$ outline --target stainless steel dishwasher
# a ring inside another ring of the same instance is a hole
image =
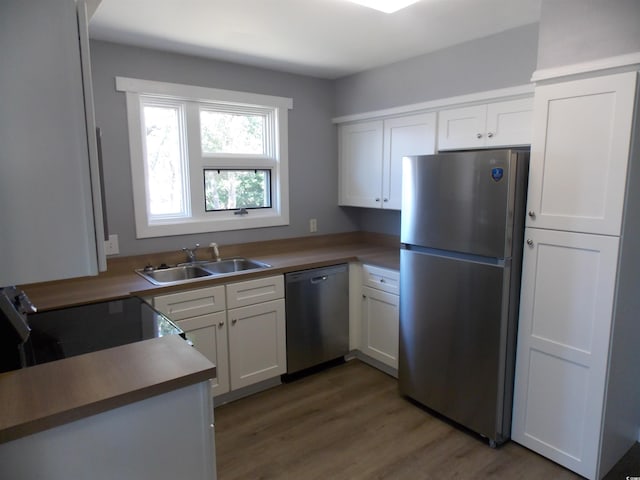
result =
[[[294,272],[285,275],[287,358],[287,375],[345,356],[349,350],[349,339],[348,264],[339,265]]]

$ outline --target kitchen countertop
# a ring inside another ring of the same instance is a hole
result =
[[[215,377],[215,366],[178,336],[167,336],[112,348],[23,369],[0,374],[0,443],[9,441],[211,378]],[[180,285],[161,287],[152,284],[135,273],[133,269],[162,263],[173,264],[185,261],[179,252],[109,259],[107,271],[95,276],[22,286],[34,304],[42,311],[122,298],[130,296],[153,296],[179,290],[192,289],[341,263],[358,261],[393,269],[399,269],[399,242],[397,237],[363,232],[307,237],[220,247],[223,257],[243,256],[271,264],[271,268],[222,275]]]
[[[145,255],[110,260],[107,271],[97,276],[21,286],[34,304],[41,311],[127,297],[131,295],[142,296],[154,296],[181,290],[200,288],[218,284],[222,284],[347,262],[358,261],[397,270],[399,266],[399,243],[398,238],[384,235],[356,232],[355,233],[331,235],[246,244],[237,246],[220,246],[222,257],[243,256],[270,264],[271,268],[226,274],[177,285],[163,287],[152,284],[134,272],[135,268],[142,268],[148,264],[157,265],[161,263],[174,264],[184,261],[182,253]]]
[[[14,371],[0,374],[0,444],[154,396],[174,390],[215,377],[215,366],[180,337],[176,335],[162,337],[129,344]]]

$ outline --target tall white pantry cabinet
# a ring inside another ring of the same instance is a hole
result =
[[[103,217],[96,132],[91,81],[87,14],[85,0],[1,0],[0,6],[0,287],[91,275],[106,269]]]
[[[634,120],[638,73],[628,72],[537,86],[535,93],[529,187],[516,367],[512,437],[515,441],[590,479],[601,479],[638,439],[640,427],[640,203],[640,131]]]

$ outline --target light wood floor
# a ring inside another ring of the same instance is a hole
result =
[[[357,360],[215,409],[218,480],[251,479],[339,480],[344,479],[460,479],[576,479],[581,478],[511,441],[496,449],[490,449],[486,443],[435,418],[398,395],[396,380]]]

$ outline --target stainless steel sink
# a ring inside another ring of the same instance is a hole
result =
[[[240,257],[238,258],[231,258],[218,261],[202,262],[183,264],[173,267],[153,269],[138,269],[134,271],[155,285],[164,286],[185,283],[200,280],[204,278],[217,276],[231,273],[264,268],[269,268],[271,265],[258,261]]]
[[[153,270],[145,269],[139,269],[135,271],[144,278],[156,285],[168,285],[182,283],[200,279],[204,277],[209,277],[213,275],[211,272],[203,269],[199,266],[193,265],[183,265],[179,266],[166,268],[161,268]]]
[[[214,261],[207,263],[203,263],[199,264],[200,267],[214,274],[222,274],[264,268],[269,268],[271,265],[258,261],[245,258],[230,258],[218,261]]]

